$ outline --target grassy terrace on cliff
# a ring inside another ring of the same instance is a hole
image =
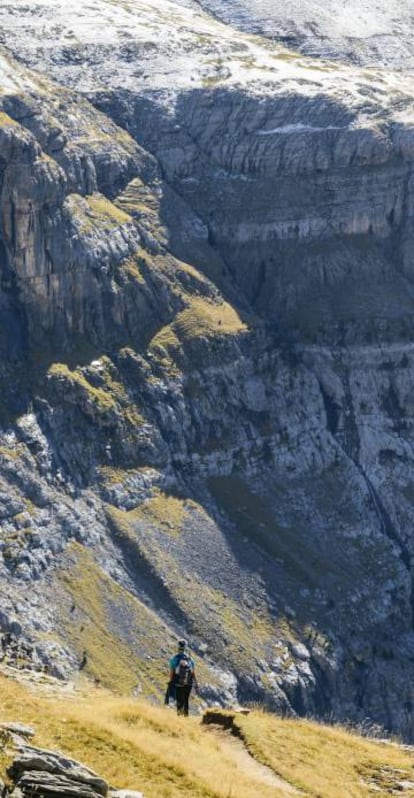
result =
[[[129,398],[123,384],[118,380],[116,370],[108,357],[103,356],[95,362],[98,369],[95,376],[99,381],[99,387],[92,385],[80,368],[72,370],[64,363],[53,363],[49,368],[47,373],[50,380],[58,383],[65,388],[65,396],[67,400],[80,405],[85,414],[99,419],[112,418],[114,414],[119,416],[132,427],[139,427],[143,420],[135,405]]]
[[[257,711],[245,716],[228,712],[209,712],[211,724],[202,724],[199,717],[179,718],[171,710],[138,700],[117,697],[103,690],[94,690],[84,684],[75,692],[63,693],[45,677],[45,683],[37,682],[37,692],[17,682],[0,674],[0,721],[17,721],[35,726],[35,745],[61,751],[85,763],[117,787],[142,790],[147,798],[284,798],[297,794],[314,798],[368,798],[373,794],[381,796],[392,794],[414,795],[414,759],[412,750],[391,743],[372,741],[338,727],[323,726],[307,721],[286,720]],[[10,752],[3,748],[0,752],[1,777],[10,759]]]
[[[68,198],[68,206],[83,233],[88,233],[95,229],[108,230],[130,222],[131,218],[129,215],[116,206],[108,199],[99,193],[95,193],[84,198],[77,195],[73,195]]]
[[[226,302],[213,302],[200,297],[193,297],[186,308],[175,318],[173,323],[161,329],[152,340],[150,346],[152,348],[160,344],[164,346],[170,344],[176,345],[177,339],[185,341],[198,336],[206,336],[236,334],[247,330],[247,326],[241,319],[236,310]]]

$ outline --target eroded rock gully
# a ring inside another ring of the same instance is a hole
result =
[[[115,17],[113,5],[99,0],[105,24],[90,34],[90,8],[54,4],[61,37],[48,26],[47,1],[32,3],[32,47],[23,33],[27,10],[14,8],[13,26],[4,8],[0,129],[1,407],[0,478],[2,629],[4,662],[47,670],[63,678],[80,667],[111,685],[111,657],[117,657],[116,686],[137,693],[163,687],[163,667],[176,635],[189,635],[200,663],[203,702],[258,699],[281,711],[374,722],[412,739],[414,654],[412,576],[414,343],[412,337],[412,163],[413,159],[412,84],[406,76],[310,61],[198,15],[192,9],[163,2],[138,14],[125,3]],[[75,13],[86,23],[78,30]]]

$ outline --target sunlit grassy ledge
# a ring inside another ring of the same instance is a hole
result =
[[[294,794],[323,798],[362,798],[366,796],[397,794],[414,796],[414,756],[410,749],[390,743],[368,740],[338,727],[327,727],[307,721],[286,720],[257,710],[245,715],[227,713],[238,739],[215,726],[202,724],[200,717],[178,718],[172,710],[141,700],[120,698],[100,689],[85,687],[69,697],[59,691],[49,695],[35,692],[9,678],[0,675],[0,721],[18,721],[33,725],[36,730],[35,742],[40,746],[58,749],[84,762],[117,787],[143,790],[147,798],[173,798],[180,796],[214,798],[277,798]],[[260,764],[265,765],[281,786],[265,782]],[[9,756],[4,750],[0,759],[3,778]]]

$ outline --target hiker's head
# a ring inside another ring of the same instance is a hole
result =
[[[182,639],[178,641],[178,648],[179,652],[183,652],[185,650],[187,643],[188,642],[184,639]]]

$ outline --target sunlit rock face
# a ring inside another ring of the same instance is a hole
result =
[[[35,1],[0,8],[3,43],[0,60],[0,423],[1,623],[7,657],[67,676],[81,664],[86,649],[88,673],[118,688],[147,692],[163,688],[163,663],[176,636],[189,636],[200,658],[206,701],[260,700],[280,711],[375,722],[413,738],[413,386],[413,81],[407,73],[365,65],[387,15],[360,26],[359,35],[321,8],[303,8],[292,34],[302,55],[281,45],[288,33],[267,4],[97,2],[93,4]],[[322,59],[332,47],[337,63]],[[344,50],[352,39],[353,56]]]
[[[322,56],[336,61],[340,60],[350,63],[364,64],[370,67],[381,66],[405,70],[414,68],[413,55],[411,44],[413,20],[412,7],[409,0],[399,0],[391,5],[383,0],[379,2],[348,0],[342,2],[313,0],[294,0],[285,5],[266,0],[199,0],[178,0],[179,4],[195,9],[200,8],[220,19],[245,31],[262,35],[281,42],[309,56]]]

